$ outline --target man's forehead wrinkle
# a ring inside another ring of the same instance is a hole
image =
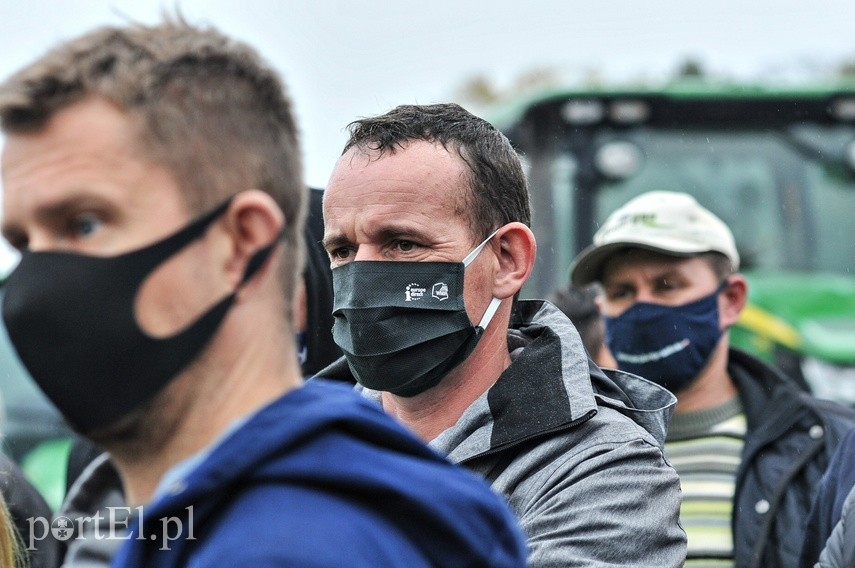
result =
[[[18,232],[23,231],[27,223],[42,221],[56,216],[67,209],[75,202],[97,199],[88,183],[84,181],[73,181],[52,175],[53,170],[62,169],[70,160],[57,160],[54,164],[39,168],[32,168],[28,171],[20,171],[20,176],[12,175],[4,175],[3,224],[13,226]]]
[[[9,152],[4,150],[2,171],[4,186],[14,185],[19,182],[24,183],[21,189],[29,191],[36,189],[44,191],[52,188],[40,184],[45,177],[52,178],[57,170],[63,170],[63,175],[56,177],[61,183],[70,177],[64,171],[73,171],[75,175],[79,173],[85,176],[90,168],[99,169],[105,164],[124,164],[133,153],[128,149],[120,149],[102,152],[95,148],[88,148],[84,151],[79,151],[77,146],[72,140],[52,142],[46,149],[35,154],[32,149],[24,148]],[[114,168],[114,175],[124,172],[123,168]],[[146,168],[140,167],[136,175],[142,175]],[[32,187],[34,183],[38,187]]]
[[[372,239],[387,239],[406,236],[427,236],[436,231],[431,231],[432,216],[420,213],[403,218],[400,214],[393,211],[388,211],[357,219],[355,228],[358,237],[363,236]]]

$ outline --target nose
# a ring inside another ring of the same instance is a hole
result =
[[[636,290],[634,299],[634,303],[642,302],[645,303],[651,303],[654,298],[651,290],[647,287],[643,287]]]
[[[384,260],[378,247],[366,244],[363,244],[358,246],[356,253],[354,257],[354,261],[371,261]]]

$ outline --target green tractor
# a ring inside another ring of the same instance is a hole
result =
[[[634,196],[656,189],[688,192],[732,227],[742,259],[741,270],[750,280],[749,305],[731,335],[734,344],[781,366],[818,396],[855,404],[855,222],[855,84],[806,89],[716,85],[694,80],[658,89],[614,89],[558,90],[516,101],[500,108],[491,121],[509,137],[524,158],[532,192],[533,228],[538,240],[538,260],[533,277],[523,295],[543,298],[568,281],[568,268],[575,255],[588,244],[607,215]]]

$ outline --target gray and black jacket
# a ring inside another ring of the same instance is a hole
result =
[[[686,553],[685,534],[679,524],[680,488],[677,474],[663,456],[662,443],[676,399],[667,390],[629,373],[600,370],[590,361],[570,320],[550,303],[542,301],[518,301],[508,340],[512,363],[495,384],[466,410],[456,424],[433,440],[430,446],[488,479],[495,490],[507,498],[528,537],[530,567],[610,566],[615,567],[660,567],[682,566]],[[343,359],[321,373],[348,373]],[[379,393],[363,389],[365,396],[379,399]]]

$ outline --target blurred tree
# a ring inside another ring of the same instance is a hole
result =
[[[514,79],[506,88],[497,87],[493,81],[484,75],[477,75],[465,81],[455,90],[455,100],[483,107],[524,94],[531,91],[551,87],[557,87],[564,83],[556,69],[543,67],[530,69],[519,74]]]
[[[707,76],[706,70],[700,60],[692,57],[688,57],[683,62],[679,64],[676,73],[676,78],[703,78]]]
[[[841,78],[848,79],[855,79],[855,56],[848,58],[843,60],[840,64],[838,70],[838,74]]]
[[[457,90],[455,95],[455,99],[471,102],[481,105],[491,104],[500,98],[500,94],[491,81],[486,77],[482,75],[478,75],[465,81]]]

